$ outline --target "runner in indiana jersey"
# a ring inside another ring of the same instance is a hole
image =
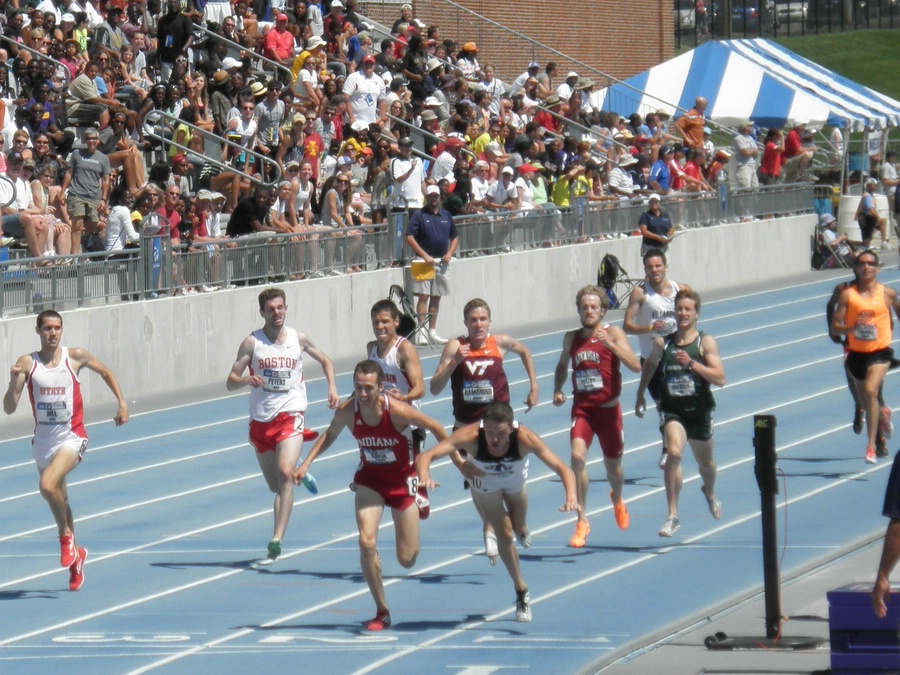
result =
[[[411,426],[430,431],[439,442],[448,437],[440,423],[411,406],[384,393],[382,369],[376,361],[366,360],[358,363],[354,371],[354,396],[339,406],[328,429],[316,442],[303,462],[293,473],[294,481],[298,483],[304,479],[313,461],[333,444],[344,429],[349,429],[359,445],[360,463],[351,486],[355,494],[355,504],[362,571],[376,605],[376,616],[365,625],[368,631],[380,631],[391,626],[391,618],[386,599],[377,544],[378,529],[385,507],[390,507],[396,535],[396,553],[398,562],[407,569],[414,565],[419,552],[419,521],[422,516],[419,508],[411,508],[427,494],[423,485],[420,489],[414,464],[415,453],[411,436]],[[453,461],[462,466],[463,460],[457,455]]]

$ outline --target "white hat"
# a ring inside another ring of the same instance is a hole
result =
[[[75,23],[75,19],[73,14],[69,12],[65,13],[61,16],[60,23],[68,22],[73,23]]]
[[[652,201],[657,200],[655,201],[660,201],[660,196],[657,194],[651,194],[649,197],[648,201]]]
[[[425,194],[427,195],[436,194],[440,194],[440,187],[436,185],[430,185],[426,187]]]
[[[637,163],[637,160],[630,154],[625,154],[620,157],[617,162],[617,166],[621,167],[625,167],[633,165]]]
[[[206,200],[208,201],[212,199],[212,193],[208,190],[202,189],[197,192],[196,196],[197,200]]]
[[[326,44],[324,40],[320,37],[314,35],[308,39],[306,46],[308,50],[311,50]]]
[[[242,62],[238,60],[233,57],[225,57],[222,62],[222,68],[225,70],[229,70],[233,68],[237,68],[242,66]]]
[[[836,222],[836,218],[832,214],[828,213],[823,213],[820,218],[819,225],[821,227],[826,227],[832,223]]]
[[[356,120],[352,123],[351,128],[353,131],[362,132],[368,130],[368,124],[363,120]]]
[[[212,201],[226,201],[226,197],[221,193],[216,191],[213,191],[210,193],[211,197],[210,197]]]
[[[437,98],[433,96],[428,96],[425,100],[423,105],[426,107],[435,106],[441,106],[441,102]]]
[[[503,174],[514,175],[515,171],[514,170],[511,166],[506,166],[502,169],[501,174]]]
[[[565,79],[576,78],[576,80],[579,76],[576,72],[572,71],[569,71]]]
[[[333,0],[331,4],[332,9],[333,8],[335,7],[344,8],[344,6],[341,0]]]

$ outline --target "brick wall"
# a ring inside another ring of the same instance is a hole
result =
[[[509,82],[523,72],[532,59],[544,64],[551,60],[557,62],[563,74],[570,69],[592,78],[601,86],[605,83],[598,74],[588,72],[564,58],[530,42],[529,38],[583,62],[613,77],[627,78],[673,57],[674,51],[673,10],[671,0],[585,0],[578,2],[563,0],[459,0],[459,5],[521,34],[521,36],[489,24],[443,0],[411,0],[414,18],[441,27],[441,36],[458,42],[475,41],[479,48],[479,62],[494,64],[501,79]],[[359,0],[360,11],[389,27],[399,15],[399,3],[380,0]]]

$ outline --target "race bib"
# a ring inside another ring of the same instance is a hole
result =
[[[290,384],[291,370],[264,369],[262,375],[264,382],[263,389],[268,392],[285,392],[289,390]]]
[[[366,464],[384,465],[392,463],[395,461],[395,457],[393,453],[387,450],[378,448],[363,448],[361,451]]]
[[[38,402],[36,405],[36,419],[38,424],[49,425],[66,424],[71,418],[71,412],[68,408],[66,401],[56,401],[54,402]]]
[[[877,325],[873,323],[857,323],[854,329],[854,336],[857,340],[864,341],[875,341],[877,338]]]
[[[670,376],[667,380],[667,389],[671,397],[683,397],[695,395],[695,383],[692,375],[686,373],[681,375],[676,375]]]
[[[603,381],[602,374],[597,370],[580,370],[575,372],[575,389],[579,392],[589,392],[601,390],[603,387]]]
[[[464,402],[480,404],[489,403],[494,400],[494,390],[491,382],[487,381],[465,381],[463,384],[463,389],[462,393]]]

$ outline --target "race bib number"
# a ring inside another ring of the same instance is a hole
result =
[[[291,370],[264,369],[262,375],[264,382],[264,390],[268,392],[285,392],[289,390],[290,384]]]
[[[604,386],[602,375],[598,370],[581,370],[575,372],[575,389],[579,392],[591,392],[601,390]]]
[[[463,383],[463,389],[462,393],[464,402],[467,403],[481,404],[490,403],[494,400],[494,392],[492,383],[488,381],[467,381]]]
[[[395,460],[394,454],[388,450],[377,448],[363,448],[362,453],[365,463],[373,465],[384,465],[393,463]]]
[[[875,341],[877,338],[877,325],[873,323],[857,323],[854,329],[854,336],[857,340],[864,341]]]
[[[682,375],[672,376],[668,378],[667,383],[668,392],[673,397],[683,397],[695,395],[695,383],[692,375],[686,373]]]
[[[418,492],[419,483],[417,475],[412,475],[407,478],[408,490],[408,494],[413,497],[417,496]]]
[[[36,405],[36,418],[38,424],[49,425],[66,424],[71,418],[71,413],[68,408],[66,401],[56,401],[54,402],[38,402]]]

